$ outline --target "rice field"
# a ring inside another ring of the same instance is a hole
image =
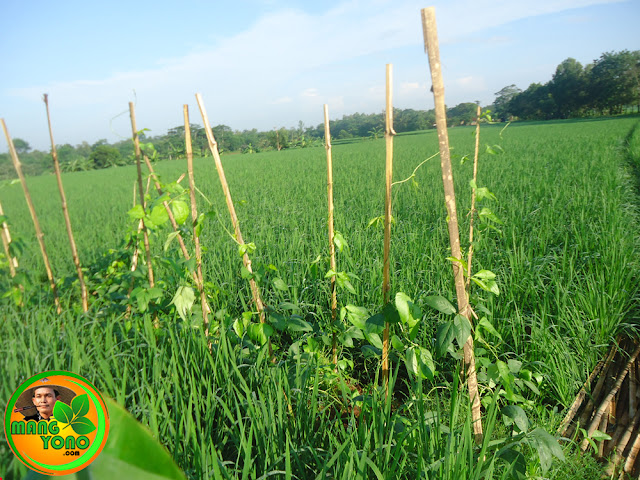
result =
[[[251,295],[236,244],[227,232],[232,230],[212,157],[197,159],[195,169],[199,212],[213,212],[201,232],[204,275],[221,337],[212,355],[201,332],[168,307],[160,320],[162,328],[153,329],[151,316],[142,313],[125,320],[123,313],[100,310],[98,300],[87,315],[78,310],[79,297],[54,176],[28,179],[66,311],[58,317],[46,292],[44,268],[19,184],[1,186],[0,199],[13,235],[25,244],[20,263],[40,288],[23,309],[2,298],[0,330],[3,379],[0,398],[8,398],[21,380],[42,370],[61,369],[80,373],[136,416],[163,443],[189,478],[471,478],[477,475],[510,478],[510,466],[497,455],[482,457],[474,450],[465,403],[451,389],[457,362],[439,358],[435,380],[417,381],[407,374],[400,356],[391,359],[398,396],[386,402],[377,389],[380,357],[370,357],[364,341],[339,352],[354,365],[337,374],[326,367],[330,349],[321,341],[331,316],[329,301],[325,150],[312,148],[222,157],[245,241],[255,243],[254,267],[264,266],[263,297],[275,316],[295,314],[314,328],[310,331],[277,333],[273,337],[278,364],[271,364],[262,349],[252,349],[229,338],[234,321],[251,308]],[[553,434],[565,409],[615,336],[623,330],[634,330],[638,319],[638,198],[634,162],[639,162],[637,118],[482,127],[480,142],[498,153],[481,152],[477,186],[488,188],[498,200],[481,202],[501,220],[475,237],[474,272],[484,268],[496,273],[500,296],[478,290],[475,304],[501,337],[486,335],[487,344],[477,346],[480,358],[518,361],[540,378],[538,395],[522,392],[529,417]],[[427,307],[427,298],[439,294],[455,304],[439,161],[437,157],[422,165],[413,179],[394,187],[391,250],[391,292],[404,292],[423,310],[417,342],[429,350],[443,315]],[[338,271],[350,272],[353,291],[339,290],[339,304],[363,307],[371,314],[381,310],[383,230],[373,219],[384,214],[384,140],[333,146],[335,226],[349,245],[337,257]],[[98,264],[107,249],[120,249],[132,223],[127,214],[134,201],[135,167],[119,167],[101,171],[70,173],[63,176],[69,211],[82,264]],[[463,250],[467,246],[472,170],[474,138],[472,127],[458,127],[450,130]],[[408,179],[418,164],[438,151],[436,131],[397,136],[395,140],[394,181]],[[167,261],[156,265],[163,302],[168,305],[179,286]],[[171,161],[154,166],[164,182],[176,181],[186,170],[186,161]],[[21,470],[0,440],[0,473],[17,478]],[[554,462],[551,478],[583,478],[584,471]],[[455,446],[430,432],[439,423],[457,431]],[[160,260],[177,248],[174,243],[164,252],[165,231],[151,247]],[[538,474],[543,466],[525,447],[527,473]],[[496,409],[484,408],[489,426],[493,417],[497,435],[505,433]],[[424,422],[434,411],[446,412],[447,422]],[[483,395],[491,397],[497,390],[481,378]],[[577,465],[590,465],[578,456]]]

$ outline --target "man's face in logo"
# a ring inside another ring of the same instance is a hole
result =
[[[50,418],[53,414],[53,410],[55,402],[60,398],[56,397],[54,389],[49,387],[40,387],[35,389],[32,400],[38,411],[43,418]]]

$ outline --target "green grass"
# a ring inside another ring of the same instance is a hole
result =
[[[336,413],[350,404],[352,393],[342,380],[323,381],[313,365],[285,353],[295,338],[280,336],[282,363],[272,368],[257,354],[224,344],[210,357],[200,331],[191,329],[174,314],[161,319],[165,328],[155,332],[146,316],[127,322],[115,314],[98,318],[66,311],[63,331],[47,297],[39,296],[31,307],[19,312],[5,300],[0,327],[0,346],[5,356],[1,398],[7,398],[21,379],[47,369],[68,369],[84,375],[147,424],[192,478],[223,475],[253,478],[272,472],[294,472],[299,478],[376,476],[376,467],[386,479],[390,463],[401,477],[414,478],[427,461],[435,462],[442,446],[415,430],[403,438],[402,417],[420,423],[425,411],[450,407],[446,398],[442,408],[431,393],[404,412],[381,409],[367,426],[348,427],[353,418],[341,422]],[[481,154],[478,184],[489,188],[500,201],[489,205],[503,221],[502,235],[489,231],[479,237],[473,269],[487,268],[497,273],[501,296],[483,299],[504,342],[494,345],[499,359],[516,358],[544,376],[537,408],[567,407],[613,337],[628,324],[637,323],[638,265],[637,177],[631,164],[640,161],[635,119],[510,125],[500,136],[501,126],[482,127],[481,144],[500,144],[506,153],[496,155]],[[318,255],[326,257],[326,166],[324,148],[222,157],[245,240],[257,244],[254,265],[274,265],[289,288],[283,292],[267,283],[263,297],[275,309],[284,302],[294,303],[308,322],[325,326],[330,319],[328,287],[323,277],[329,263],[323,257],[319,273],[310,266]],[[384,212],[384,141],[378,140],[333,147],[336,229],[346,237],[350,247],[338,256],[338,269],[356,274],[355,294],[340,291],[340,303],[361,305],[373,312],[381,309],[382,229],[367,224]],[[439,162],[435,157],[418,170],[415,180],[394,188],[392,244],[392,289],[405,292],[424,308],[424,297],[438,294],[454,300],[442,188]],[[135,168],[123,167],[102,171],[66,174],[63,178],[78,247],[84,264],[97,261],[106,248],[118,246],[128,222],[126,212],[132,206]],[[205,278],[214,284],[211,301],[220,318],[238,318],[250,302],[250,290],[240,274],[241,258],[219,222],[210,221],[203,230]],[[74,274],[53,176],[28,179],[57,278]],[[44,270],[19,184],[0,187],[0,197],[14,236],[27,242],[20,265],[44,279]],[[472,128],[461,127],[450,130],[461,232],[467,231],[472,162],[460,165],[459,158],[473,152]],[[408,178],[417,164],[438,150],[434,131],[395,139],[394,179]],[[211,157],[196,160],[196,184],[214,205],[224,226],[232,230]],[[357,364],[351,375],[367,385],[376,378],[377,362],[363,360],[358,348],[341,352]],[[429,348],[440,317],[423,308],[422,346]],[[175,180],[187,169],[183,161],[159,163],[155,168],[165,182]],[[400,363],[397,386],[411,398],[417,392]],[[4,444],[0,443],[0,471],[16,471]],[[552,478],[584,478],[564,466]],[[457,439],[464,444],[464,418],[461,414]],[[466,463],[445,469],[448,474],[471,466]],[[72,285],[61,292],[66,297],[78,296]],[[169,300],[178,286],[169,284],[165,296]],[[551,428],[558,416],[540,422]],[[163,242],[157,242],[153,250],[160,255]],[[168,272],[159,267],[159,278],[168,278]],[[199,209],[210,208],[199,197]]]

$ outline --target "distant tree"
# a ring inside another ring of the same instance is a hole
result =
[[[75,149],[78,154],[85,158],[89,158],[91,154],[92,150],[91,146],[85,141],[84,140],[81,144],[77,145],[76,145]]]
[[[549,88],[548,84],[543,85],[538,83],[533,83],[525,91],[518,94],[512,98],[508,105],[508,110],[514,115],[523,120],[542,120],[554,118],[557,110],[555,102]]]
[[[289,148],[290,144],[289,139],[289,133],[287,129],[283,127],[279,129],[274,129],[273,131],[269,132],[267,136],[269,145],[270,147],[279,151],[286,148]]]
[[[65,163],[71,162],[77,159],[86,158],[79,154],[73,146],[69,144],[65,144],[63,145],[58,145],[56,149],[60,164],[62,165]]]
[[[122,157],[119,151],[114,147],[107,145],[98,145],[92,152],[89,159],[94,168],[101,169],[120,164],[122,161]]]
[[[560,118],[578,117],[587,104],[587,78],[584,72],[582,65],[573,58],[566,58],[556,69],[551,81],[548,85],[549,91],[553,97],[557,108],[557,113]]]
[[[496,98],[493,105],[494,107],[494,117],[497,118],[508,119],[513,113],[509,111],[509,102],[517,95],[523,91],[513,84],[502,88],[499,92],[495,92]]]
[[[94,150],[99,146],[108,145],[108,143],[107,139],[103,139],[105,138],[97,140],[92,146],[91,144],[91,149]]]
[[[455,126],[455,125],[468,124],[472,123],[476,117],[477,111],[477,103],[462,103],[452,108],[448,109],[447,114],[447,118],[450,125]]]
[[[18,154],[23,154],[28,152],[32,149],[31,148],[28,142],[22,139],[18,138],[13,138],[13,142],[15,149]]]
[[[212,131],[217,142],[220,153],[238,151],[242,145],[242,138],[238,135],[227,125],[219,125],[212,127]]]
[[[595,61],[589,77],[589,92],[595,108],[600,112],[607,111],[611,114],[621,113],[625,105],[637,104],[640,100],[640,87],[639,83],[640,73],[640,51],[631,52],[627,50],[619,52],[609,52],[602,54],[600,58]]]

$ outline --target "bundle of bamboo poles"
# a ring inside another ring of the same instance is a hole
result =
[[[636,382],[640,375],[640,342],[636,339],[625,338],[616,340],[605,359],[599,362],[578,394],[561,425],[558,432],[561,436],[581,441],[581,450],[586,451],[590,444],[589,438],[596,440],[597,457],[607,461],[606,478],[630,478],[640,478],[640,460],[638,456],[640,449],[640,411],[639,404],[640,390]],[[608,434],[610,440],[600,438],[596,431]]]

